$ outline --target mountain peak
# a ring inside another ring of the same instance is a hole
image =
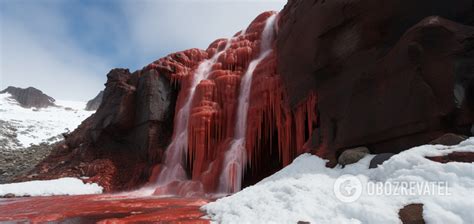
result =
[[[40,108],[44,108],[50,106],[55,106],[54,101],[55,103],[55,99],[45,94],[40,90],[33,87],[23,88],[16,87],[12,86],[8,86],[8,87],[0,92],[1,94],[6,93],[7,93],[11,94],[11,98],[15,99],[22,107],[29,108],[33,107]]]

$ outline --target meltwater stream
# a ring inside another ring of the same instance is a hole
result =
[[[219,192],[224,193],[235,193],[241,189],[241,183],[243,176],[244,169],[246,165],[246,159],[245,138],[250,94],[252,79],[254,71],[261,61],[267,57],[272,51],[272,43],[274,31],[274,26],[276,15],[272,15],[267,20],[261,36],[260,55],[250,62],[246,72],[241,80],[239,97],[238,101],[237,116],[234,134],[234,138],[231,143],[229,148],[225,155],[224,162],[224,168],[221,174],[219,182]]]

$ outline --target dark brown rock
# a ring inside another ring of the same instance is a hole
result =
[[[338,157],[338,163],[344,166],[347,165],[351,164],[356,163],[360,160],[365,156],[370,153],[367,147],[358,147],[356,148],[348,149],[344,150],[342,154]]]
[[[447,155],[432,157],[427,157],[427,159],[429,159],[433,161],[441,163],[458,162],[470,163],[474,163],[474,152],[453,152]]]
[[[423,218],[423,204],[411,204],[404,206],[399,212],[399,217],[403,224],[424,224],[425,222]]]
[[[352,0],[318,1],[295,0],[289,2],[281,13],[279,34],[277,39],[278,61],[278,68],[287,89],[290,103],[294,107],[309,94],[314,93],[318,96],[319,134],[320,143],[315,148],[335,153],[342,149],[365,145],[374,153],[390,152],[395,153],[419,145],[426,144],[433,139],[450,132],[468,134],[474,119],[472,108],[472,89],[474,61],[473,47],[474,33],[470,18],[472,10],[472,1],[468,0],[455,1],[435,0],[398,1]],[[317,150],[315,154],[324,155]]]
[[[45,94],[41,91],[35,88],[31,87],[25,88],[26,89],[9,86],[7,88],[0,92],[1,94],[6,93],[7,93],[11,94],[11,98],[15,99],[22,107],[29,108],[33,107],[40,108],[45,108],[49,106],[55,106],[54,101],[55,103],[55,99]]]
[[[465,136],[458,135],[450,133],[443,135],[440,137],[430,142],[430,144],[436,145],[438,144],[442,145],[451,146],[456,145],[467,139]]]
[[[9,193],[4,195],[0,196],[3,198],[12,198],[16,197],[13,193]]]
[[[369,169],[376,168],[380,165],[384,163],[386,161],[390,159],[395,154],[391,153],[380,153],[382,154],[378,154],[370,161],[369,168]]]
[[[175,105],[177,96],[177,92],[171,85],[168,79],[164,76],[160,76],[156,70],[149,70],[142,75],[138,81],[138,91],[136,95],[136,115],[133,134],[134,141],[139,143],[139,148],[148,153],[149,160],[161,162],[162,155],[168,144],[173,132],[173,122]]]
[[[94,111],[98,109],[102,102],[103,96],[104,91],[100,91],[98,95],[92,99],[87,102],[85,110],[92,111]]]

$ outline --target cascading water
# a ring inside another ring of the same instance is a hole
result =
[[[166,151],[164,167],[158,179],[158,185],[165,185],[174,181],[182,181],[187,179],[186,174],[182,160],[187,150],[188,142],[188,128],[190,109],[197,85],[203,80],[207,79],[212,67],[216,62],[220,55],[230,47],[231,40],[227,40],[225,48],[218,52],[211,58],[204,61],[199,65],[192,79],[191,86],[185,103],[176,116],[175,123],[174,136]]]
[[[245,34],[245,29],[237,36],[226,40],[226,44],[224,48],[216,53],[210,58],[200,63],[192,78],[187,97],[184,104],[179,111],[175,119],[174,135],[170,144],[166,150],[164,165],[156,183],[160,186],[163,186],[175,181],[184,181],[188,179],[185,171],[183,159],[186,155],[188,146],[188,129],[191,106],[198,84],[202,81],[208,78],[212,70],[213,65],[217,62],[218,58],[222,54],[230,47],[233,40]]]
[[[235,193],[241,189],[241,183],[246,162],[245,138],[248,112],[250,91],[251,90],[252,78],[254,71],[261,61],[269,55],[272,51],[272,43],[274,31],[274,26],[276,15],[272,15],[267,20],[263,31],[261,37],[260,53],[258,57],[251,61],[246,71],[241,80],[239,97],[238,101],[237,116],[235,127],[234,137],[228,150],[225,155],[223,170],[220,177],[219,186],[219,191],[223,193]]]

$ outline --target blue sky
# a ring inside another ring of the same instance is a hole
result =
[[[10,85],[22,87],[34,86],[57,99],[87,100],[96,95],[106,81],[106,73],[112,68],[119,67],[128,68],[132,71],[139,69],[151,62],[170,53],[194,47],[205,49],[214,39],[228,37],[247,26],[257,15],[264,11],[272,10],[280,11],[287,0],[123,0],[0,0],[0,90]]]

